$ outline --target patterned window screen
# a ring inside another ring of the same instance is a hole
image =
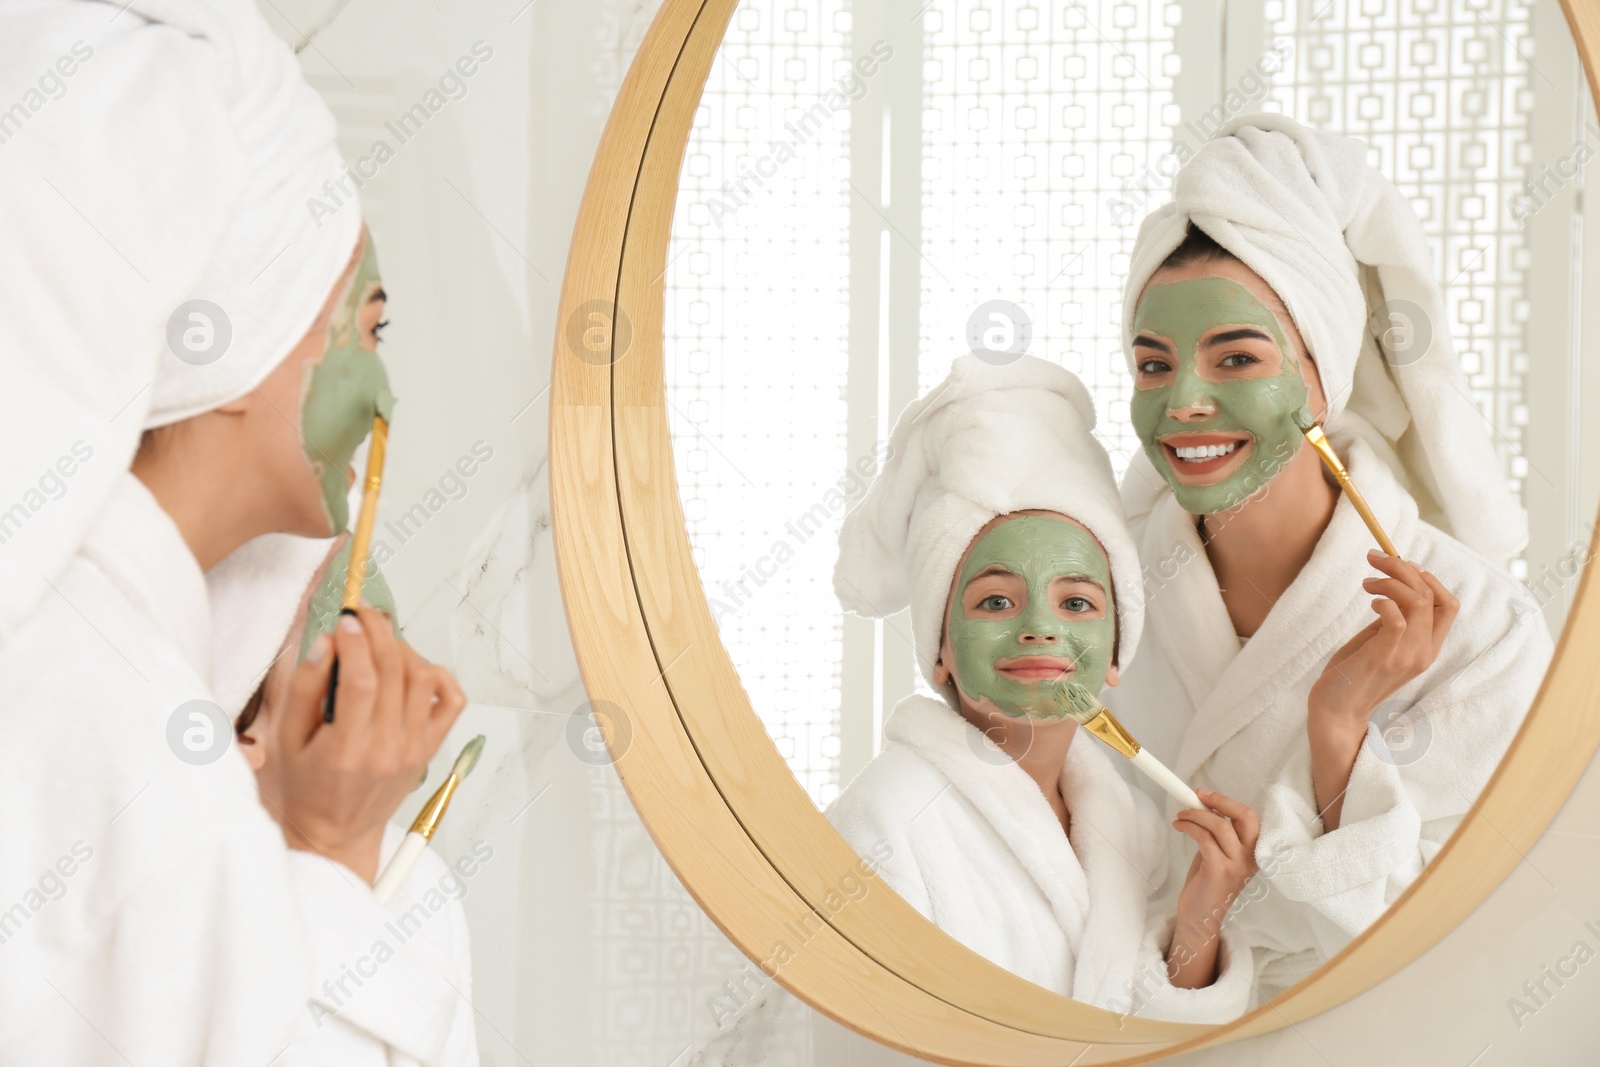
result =
[[[684,161],[666,279],[665,353],[675,462],[692,547],[720,633],[751,699],[800,783],[822,805],[838,792],[841,616],[830,582],[843,506],[830,494],[846,465],[845,431],[849,264],[848,99],[834,91],[850,60],[847,0],[753,0],[740,5],[710,74]]]
[[[1031,353],[1062,364],[1082,377],[1096,401],[1099,431],[1119,477],[1138,444],[1127,419],[1130,388],[1116,322],[1129,249],[1140,217],[1168,199],[1160,161],[1171,151],[1178,118],[1172,83],[1180,67],[1173,43],[1178,6],[1149,0],[956,0],[926,11],[923,98],[923,243],[920,389],[942,379],[954,358],[968,350],[968,318],[988,301],[1007,300],[1020,307],[1031,325]],[[1002,336],[1009,331],[1001,320],[991,320]],[[1130,198],[1130,187],[1149,190]]]
[[[1520,448],[1527,417],[1522,385],[1528,366],[1523,327],[1527,317],[1529,250],[1514,204],[1530,174],[1529,135],[1534,99],[1530,78],[1531,0],[1487,0],[1482,5],[1433,0],[1266,0],[1268,35],[1293,38],[1294,48],[1270,95],[1277,107],[1321,129],[1358,137],[1372,146],[1371,162],[1409,195],[1437,257],[1436,268],[1447,289],[1448,326],[1466,372],[1471,397],[1490,422],[1511,488],[1519,493],[1529,465]]]

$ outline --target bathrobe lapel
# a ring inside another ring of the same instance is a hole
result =
[[[1212,755],[1270,708],[1309,673],[1319,673],[1330,656],[1373,618],[1360,581],[1372,571],[1365,558],[1375,541],[1348,499],[1341,495],[1332,518],[1310,560],[1270,612],[1260,629],[1241,649],[1221,597],[1216,578],[1189,517],[1169,494],[1154,510],[1145,536],[1146,550],[1177,552],[1184,561],[1147,615],[1147,623],[1157,632],[1162,650],[1187,691],[1194,713],[1172,767],[1180,777],[1191,777]],[[1387,468],[1363,443],[1347,444],[1347,463],[1372,508],[1404,554],[1415,536],[1418,510]]]
[[[1072,997],[1105,1006],[1116,1003],[1133,971],[1135,954],[1144,931],[1146,894],[1153,888],[1146,851],[1148,834],[1141,834],[1131,792],[1092,737],[1081,733],[1073,740],[1062,774],[1063,793],[1072,816],[1070,843],[1031,777],[941,699],[916,694],[900,702],[885,728],[886,741],[902,743],[935,767],[982,816],[1026,870],[1050,903],[1052,914],[1077,949]]]

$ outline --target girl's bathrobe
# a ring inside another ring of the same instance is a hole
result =
[[[1164,887],[1168,856],[1160,838],[1178,832],[1161,826],[1154,805],[1120,778],[1109,761],[1120,758],[1082,730],[1073,738],[1062,774],[1062,790],[1070,815],[1070,837],[1030,776],[940,698],[918,691],[900,701],[884,724],[884,747],[826,810],[828,818],[859,855],[872,858],[885,882],[939,928],[985,958],[1036,984],[1109,1011],[1188,1022],[1222,1022],[1241,1015],[1251,999],[1251,954],[1227,923],[1222,924],[1219,977],[1209,988],[1176,989],[1166,980],[1165,955],[1176,912],[1148,909],[1147,895]],[[803,1061],[796,1051],[811,1041],[811,1019],[800,1000],[771,984],[690,1057],[690,1067],[782,1067]]]
[[[1461,610],[1433,666],[1377,709],[1353,769],[1337,830],[1324,834],[1314,801],[1306,727],[1308,693],[1337,649],[1374,619],[1362,580],[1374,573],[1364,559],[1374,540],[1357,513],[1343,496],[1311,559],[1247,643],[1236,636],[1194,521],[1168,492],[1135,528],[1146,573],[1145,640],[1106,702],[1140,742],[1192,785],[1209,787],[1254,806],[1263,820],[1257,855],[1261,868],[1237,913],[1238,933],[1254,948],[1257,994],[1263,1000],[1306,976],[1380,916],[1438,852],[1490,778],[1531,704],[1551,655],[1551,641],[1537,606],[1516,582],[1454,539],[1419,519],[1417,504],[1371,447],[1354,439],[1337,441],[1353,477],[1404,557],[1434,574],[1461,602]],[[1182,874],[1195,850],[1188,838],[1171,833],[1169,871]]]
[[[1176,912],[1147,909],[1146,897],[1166,881],[1168,857],[1162,838],[1179,834],[1161,825],[1153,804],[1125,784],[1110,763],[1121,758],[1081,730],[1072,740],[1060,782],[1071,820],[1066,835],[1032,777],[939,697],[917,692],[900,701],[884,725],[884,748],[839,795],[827,817],[861,855],[890,855],[878,872],[892,888],[943,931],[995,963],[1043,987],[1111,1011],[1202,1023],[1236,1017],[1250,996],[1250,959],[1224,924],[1221,973],[1212,986],[1195,990],[1176,989],[1166,981],[1165,954]]]

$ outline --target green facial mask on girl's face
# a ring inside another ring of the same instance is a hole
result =
[[[1260,490],[1294,455],[1304,440],[1290,416],[1308,401],[1299,361],[1274,314],[1240,283],[1227,278],[1209,277],[1152,286],[1138,303],[1133,328],[1135,337],[1144,332],[1171,342],[1176,349],[1175,369],[1163,386],[1136,389],[1131,402],[1131,419],[1150,460],[1167,480],[1180,504],[1191,514],[1209,514],[1239,505]],[[1200,338],[1218,326],[1258,326],[1271,335],[1283,358],[1279,374],[1268,377],[1210,381],[1201,377],[1196,366]],[[1240,466],[1221,482],[1205,486],[1185,485],[1177,479],[1159,438],[1171,433],[1241,432],[1251,436],[1250,451]],[[1168,411],[1194,406],[1212,407],[1216,414],[1202,422],[1180,422],[1168,417]],[[1149,358],[1150,349],[1136,349],[1136,359]]]
[[[364,346],[359,313],[381,285],[373,242],[369,234],[347,293],[330,316],[325,355],[307,377],[299,413],[303,450],[319,478],[334,534],[345,530],[348,524],[348,485],[346,471],[357,448],[370,432],[375,414],[390,418],[394,401],[382,362],[375,351]]]
[[[974,544],[960,573],[948,611],[947,632],[955,663],[953,672],[959,690],[972,704],[987,696],[1006,716],[1060,721],[1066,715],[1052,698],[1055,680],[1021,681],[996,671],[995,660],[1031,656],[1056,656],[1077,664],[1072,677],[1094,694],[1101,690],[1112,661],[1115,638],[1115,614],[1108,558],[1089,532],[1065,519],[1046,515],[1023,515],[1000,522]],[[1002,604],[988,600],[972,609],[975,617],[968,618],[962,595],[975,577],[990,566],[999,566],[1024,579],[1025,602]],[[1052,600],[1051,582],[1064,576],[1098,583],[1106,609],[1098,619],[1093,605],[1070,591]],[[1032,634],[1037,640],[1023,643],[1023,634]],[[987,607],[1003,608],[999,617]]]
[[[299,645],[297,661],[303,661],[313,643],[320,634],[332,632],[339,621],[352,546],[348,540],[329,563],[323,580],[312,594],[308,606],[306,626]],[[392,622],[397,618],[393,597],[385,579],[369,557],[366,576],[363,583],[362,599],[372,606],[386,613]]]

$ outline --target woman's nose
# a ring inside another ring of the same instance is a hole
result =
[[[1188,365],[1180,367],[1167,400],[1167,417],[1176,421],[1185,422],[1198,421],[1215,416],[1217,409],[1210,385],[1197,374],[1192,361],[1184,361]]]
[[[1024,630],[1019,637],[1020,642],[1024,644],[1035,644],[1039,643],[1054,644],[1057,640],[1055,635],[1047,633],[1035,628]]]

